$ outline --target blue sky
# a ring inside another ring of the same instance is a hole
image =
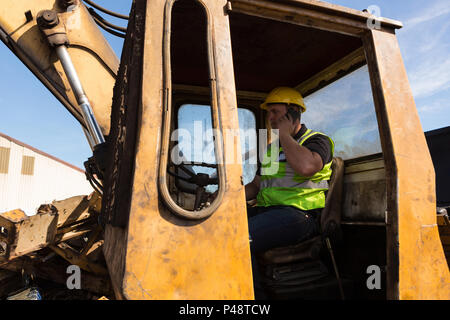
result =
[[[398,39],[424,131],[450,126],[449,104],[450,100],[450,7],[447,0],[413,1],[399,0],[394,1],[334,0],[329,2],[360,10],[376,4],[380,9],[381,16],[402,21],[405,27],[397,31]],[[83,133],[78,124],[65,109],[1,42],[0,44],[0,131],[37,148],[80,167],[91,154],[90,150]],[[117,12],[128,14],[132,0],[94,0],[99,4]],[[115,37],[106,35],[116,53],[120,56],[122,41]],[[123,20],[110,19],[115,23],[123,25]]]
[[[397,36],[420,118],[424,131],[450,126],[450,3],[446,0],[438,0],[424,1],[414,0],[410,1],[404,0],[389,1],[357,0],[332,0],[328,2],[360,10],[376,4],[380,9],[381,16],[401,21],[404,27],[397,31]]]
[[[0,132],[5,134],[70,163],[84,169],[83,162],[93,155],[82,130],[78,123],[59,102],[9,50],[4,44],[0,41]],[[132,0],[94,0],[98,4],[116,12],[128,15],[131,7]],[[122,49],[123,40],[104,32],[105,36],[119,57]],[[126,20],[116,19],[103,15],[108,20],[118,25],[126,26]]]

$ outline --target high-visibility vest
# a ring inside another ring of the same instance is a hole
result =
[[[280,161],[278,155],[275,159],[271,159],[271,146],[269,146],[264,158],[261,168],[261,175],[260,190],[257,196],[257,206],[265,207],[278,205],[291,206],[295,207],[301,210],[309,210],[323,208],[325,207],[325,193],[328,189],[328,183],[332,172],[331,167],[332,161],[326,163],[322,169],[311,177],[304,177],[296,173],[286,161]],[[331,154],[334,155],[334,143],[331,138],[322,133],[308,129],[298,140],[299,145],[303,145],[306,140],[317,134],[321,134],[325,136],[330,140],[331,146]],[[282,151],[281,145],[278,152]]]

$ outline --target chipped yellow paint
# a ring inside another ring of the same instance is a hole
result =
[[[123,291],[125,298],[132,299],[253,299],[253,290],[244,188],[241,182],[242,169],[240,164],[226,164],[226,189],[223,201],[218,210],[205,220],[189,221],[177,217],[170,213],[164,205],[158,202],[158,189],[157,185],[162,105],[162,49],[164,1],[147,1],[146,40],[144,66],[142,96],[142,115],[135,166],[132,200],[129,222],[125,271],[123,283]],[[214,26],[213,30],[216,64],[222,66],[216,70],[222,129],[238,129],[238,123],[230,38],[228,19],[223,13],[223,9],[226,4],[225,0],[201,1],[206,5]],[[228,147],[225,140],[225,148],[239,154],[240,146],[239,141]]]
[[[18,209],[14,210],[12,210],[7,212],[1,213],[0,216],[14,223],[17,223],[28,218],[28,217],[22,210]]]
[[[435,173],[412,94],[395,34],[372,30],[371,36],[379,77],[379,99],[375,99],[378,103],[378,114],[383,147],[386,159],[392,159],[394,168],[391,172],[396,173],[396,177],[389,177],[397,187],[389,197],[394,203],[397,211],[387,213],[397,215],[398,231],[398,266],[391,266],[398,269],[398,299],[450,299],[450,275],[439,237],[437,226],[435,190]]]

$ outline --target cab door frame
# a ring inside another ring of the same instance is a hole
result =
[[[387,299],[450,299],[450,275],[439,237],[436,218],[435,175],[433,166],[395,34],[395,30],[402,27],[402,23],[394,20],[374,16],[369,13],[355,10],[323,2],[308,0],[291,0],[280,3],[268,0],[230,0],[228,6],[231,11],[347,35],[360,38],[363,43],[365,58],[368,64],[376,114],[385,164],[387,199],[386,217]],[[321,83],[313,77],[309,83],[303,83],[301,87],[313,90]]]

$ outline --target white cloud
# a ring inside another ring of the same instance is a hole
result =
[[[438,100],[424,103],[425,104],[417,104],[417,108],[420,114],[421,113],[437,113],[449,108],[450,106],[450,102],[442,99]]]
[[[445,46],[446,45],[446,41],[443,42],[443,38],[447,33],[447,29],[448,29],[450,25],[450,21],[449,21],[443,25],[440,29],[439,31],[435,32],[431,31],[427,33],[427,40],[422,42],[420,47],[419,48],[419,52],[422,52],[421,53],[430,51],[443,45]]]
[[[424,98],[432,96],[449,88],[450,86],[450,58],[449,53],[450,43],[448,34],[448,30],[450,26],[450,19],[446,16],[450,15],[450,7],[447,1],[439,1],[432,4],[427,4],[429,7],[418,12],[404,23],[405,27],[399,31],[398,35],[399,41],[404,51],[405,63],[407,69],[411,87],[415,98]]]
[[[424,61],[423,60],[421,65],[413,68],[409,75],[412,90],[415,98],[420,98],[427,97],[450,88],[450,56],[444,57],[435,56]]]
[[[408,28],[412,28],[422,23],[430,21],[447,14],[450,13],[450,7],[447,0],[437,2],[431,7],[426,8],[418,15],[405,21],[404,25],[406,30]],[[428,5],[428,2],[424,2],[424,6]]]

